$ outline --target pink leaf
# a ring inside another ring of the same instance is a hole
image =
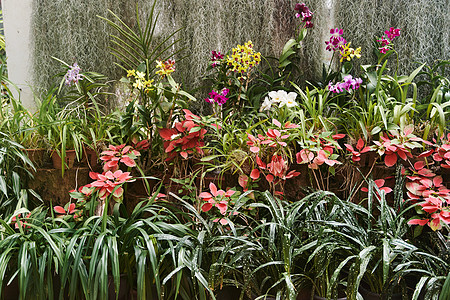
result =
[[[210,193],[206,192],[201,192],[203,193],[200,193],[199,197],[202,198],[207,198],[204,200],[209,199],[213,198],[213,197]]]
[[[274,125],[280,128],[281,128],[282,125],[281,124],[278,120],[274,119],[273,118],[272,122]]]
[[[341,139],[345,137],[345,134],[335,134],[337,135],[333,135],[332,137],[334,140]]]
[[[250,179],[251,178],[254,180],[258,179],[260,176],[260,172],[259,170],[255,168],[255,169],[252,170],[250,175]]]
[[[425,162],[423,161],[417,161],[414,165],[414,169],[416,170],[420,170],[424,168],[425,164]]]
[[[258,153],[260,149],[259,147],[253,146],[254,147],[250,147],[250,151],[253,153]]]
[[[231,197],[236,191],[230,189],[226,191],[225,196],[226,197]]]
[[[207,212],[207,211],[211,210],[212,206],[212,204],[208,202],[208,203],[203,204],[202,208],[201,208],[203,212]]]
[[[406,153],[401,150],[400,149],[397,153],[399,157],[403,159],[405,162],[407,159]]]
[[[209,186],[211,193],[215,198],[218,194],[218,191],[216,186],[212,181]]]
[[[296,124],[292,123],[289,122],[289,121],[285,124],[285,128],[290,129],[295,128],[299,128],[300,126]]]
[[[181,151],[180,154],[184,159],[187,159],[188,157],[188,153],[184,151]]]
[[[442,185],[443,179],[441,176],[437,176],[433,178],[433,183],[435,187],[440,187]]]
[[[76,207],[75,203],[71,203],[69,206],[68,211],[69,214],[71,214],[75,212],[75,205]]]
[[[409,125],[404,128],[404,135],[407,136],[411,134],[414,130],[414,125],[412,124]]]
[[[385,180],[383,179],[379,179],[374,181],[375,185],[379,188],[383,186],[385,184]]]
[[[113,194],[115,198],[119,198],[122,197],[124,191],[122,187],[120,187],[116,189]]]
[[[240,175],[238,179],[239,185],[243,188],[245,188],[247,186],[248,182],[248,176],[244,175],[243,173],[242,175]]]
[[[356,148],[361,151],[363,149],[364,145],[364,140],[360,138],[357,143]]]
[[[228,201],[221,201],[221,202],[216,204],[215,206],[219,209],[221,214],[223,215],[225,214],[228,207],[227,202]]]
[[[413,219],[409,221],[408,220],[408,225],[418,225],[423,226],[427,224],[429,220],[430,219],[423,219],[425,220],[419,219]]]
[[[266,180],[270,183],[272,183],[274,179],[274,176],[271,174],[269,174],[266,176]]]
[[[387,154],[385,157],[385,165],[389,167],[391,167],[395,165],[397,161],[397,155],[394,153],[390,153],[392,154]]]
[[[387,194],[389,193],[393,191],[392,190],[390,187],[381,187],[380,190],[384,191],[386,195]]]
[[[347,144],[344,144],[344,145],[348,151],[349,151],[353,152],[354,150],[354,149],[351,145]]]
[[[64,208],[60,206],[55,206],[54,209],[56,213],[61,214],[66,214],[66,212]]]
[[[95,172],[89,172],[89,177],[94,180],[97,180],[98,178],[98,176],[99,174]]]

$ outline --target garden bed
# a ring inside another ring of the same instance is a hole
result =
[[[420,65],[412,74],[400,76],[391,66],[398,54],[394,44],[401,41],[401,30],[391,27],[375,39],[374,63],[354,70],[354,62],[369,51],[350,47],[343,29],[333,28],[324,46],[334,57],[320,80],[309,80],[300,76],[297,65],[307,33],[314,29],[312,12],[303,2],[293,8],[299,27],[278,58],[265,58],[251,41],[238,45],[224,54],[214,49],[204,82],[207,88],[189,92],[176,79],[176,63],[169,52],[176,42],[171,35],[158,46],[153,36],[156,26],[152,8],[144,27],[131,28],[112,13],[112,19],[100,18],[120,34],[111,36],[116,46],[112,48],[124,71],[122,81],[127,100],[123,109],[108,111],[104,108],[105,101],[116,96],[107,92],[109,80],[101,74],[85,71],[76,63],[68,64],[58,59],[63,71],[57,76],[59,88],[49,90],[39,97],[39,111],[32,113],[6,88],[2,99],[0,133],[0,299],[11,299],[10,292],[20,299],[251,299],[390,299],[448,299],[450,293],[448,226],[450,222],[450,137],[448,122],[450,103],[450,85],[445,68],[449,63],[444,61],[432,66]],[[43,149],[62,159],[59,169],[54,168],[34,151],[24,149]],[[201,101],[208,107],[201,113],[193,103]],[[75,161],[67,160],[73,152]]]

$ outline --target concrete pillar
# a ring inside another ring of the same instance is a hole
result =
[[[33,0],[2,0],[2,4],[7,61],[8,76],[10,81],[18,87],[19,91],[15,92],[15,96],[20,98],[25,107],[32,111],[36,111],[36,107],[31,88],[32,86],[32,55],[31,30],[32,4]]]
[[[324,10],[322,14],[329,17],[324,20],[326,24],[321,24],[320,28],[322,36],[322,40],[325,41],[329,40],[330,34],[330,29],[335,28],[335,14],[334,16],[335,8],[335,0],[326,0],[324,3]],[[321,57],[322,61],[328,69],[332,59],[333,52],[326,50],[326,46],[322,45],[321,52]]]

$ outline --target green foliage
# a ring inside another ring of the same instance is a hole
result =
[[[100,16],[100,18],[105,21],[116,30],[117,34],[111,35],[111,41],[114,46],[110,48],[114,56],[120,61],[119,66],[125,70],[131,70],[135,69],[146,72],[146,81],[155,76],[154,71],[156,67],[154,64],[156,60],[160,60],[165,61],[173,54],[167,55],[167,52],[179,41],[171,41],[179,30],[173,32],[165,36],[164,41],[155,44],[155,32],[159,16],[155,11],[155,6],[158,0],[154,0],[145,23],[141,23],[139,13],[138,6],[136,6],[136,15],[137,29],[130,28],[120,17],[111,11],[108,12],[113,16],[114,21]]]
[[[14,209],[28,206],[28,193],[33,191],[26,189],[26,180],[33,177],[31,172],[34,168],[33,164],[29,159],[23,147],[12,140],[4,133],[0,132],[0,216],[5,216],[11,213]]]

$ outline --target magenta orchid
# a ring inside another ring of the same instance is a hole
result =
[[[331,92],[336,93],[340,93],[344,91],[350,92],[352,90],[358,90],[362,82],[362,78],[353,78],[352,75],[347,75],[343,78],[343,82],[337,82],[337,83],[333,85],[334,84],[330,81],[328,85],[328,90]]]
[[[229,92],[229,89],[225,88],[218,92],[217,92],[213,90],[208,94],[210,98],[206,98],[205,101],[212,104],[212,103],[216,103],[220,106],[226,103],[229,98],[226,97]]]
[[[216,51],[214,49],[211,53],[211,60],[212,64],[211,65],[213,68],[220,64],[221,61],[224,57],[224,53],[223,55],[220,51]]]
[[[296,15],[295,13],[296,18],[302,18],[302,22],[304,22],[306,28],[311,28],[313,27],[313,23],[311,22],[313,14],[310,10],[306,5],[305,3],[297,3],[294,8],[295,11],[297,11]]]
[[[330,30],[331,37],[330,37],[329,41],[325,41],[326,46],[327,44],[326,50],[331,51],[340,51],[342,48],[347,42],[342,36],[343,32],[343,29],[335,28],[334,30],[334,28]]]
[[[389,28],[391,29],[384,31],[385,35],[383,35],[380,39],[376,40],[381,43],[381,47],[379,49],[380,53],[385,54],[390,50],[392,49],[391,43],[394,38],[400,36],[400,29],[392,27]],[[387,35],[387,39],[386,37]]]

